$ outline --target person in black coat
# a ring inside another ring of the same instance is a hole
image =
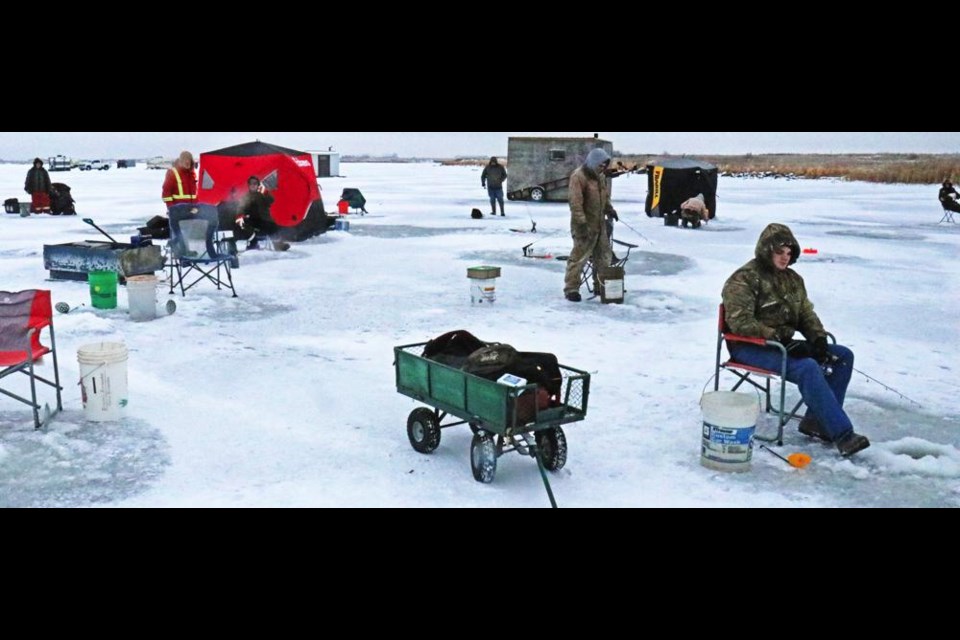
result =
[[[950,180],[946,180],[942,185],[942,187],[939,193],[939,199],[944,209],[956,212],[960,212],[960,205],[957,201],[960,196]]]
[[[236,223],[241,231],[236,237],[242,237],[249,232],[247,249],[258,249],[260,239],[272,236],[279,231],[279,227],[271,216],[270,208],[275,199],[262,186],[259,177],[251,176],[248,180],[248,192],[243,195],[238,204]],[[290,246],[285,242],[273,241],[272,245],[279,250],[286,250]]]
[[[33,162],[33,166],[28,172],[25,183],[25,190],[32,198],[30,211],[33,213],[51,213],[51,181],[48,173],[43,167],[43,160],[37,157]]]

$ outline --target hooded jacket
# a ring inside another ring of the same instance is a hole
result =
[[[599,232],[605,220],[605,214],[617,214],[611,203],[612,190],[609,178],[599,171],[600,164],[611,159],[607,152],[598,148],[589,153],[584,164],[571,175],[569,187],[569,203],[571,211],[571,225],[574,230],[585,226],[591,231]]]
[[[800,254],[800,246],[789,228],[780,224],[771,224],[762,233],[757,244],[754,259],[735,272],[726,282],[722,294],[727,323],[732,333],[788,343],[799,330],[809,342],[827,334],[807,295],[803,278],[789,267],[782,272],[777,270],[773,263],[773,254],[779,247],[788,246],[792,249],[791,266],[797,262]]]
[[[481,176],[481,180],[482,186],[492,190],[500,189],[508,177],[506,170],[503,166],[491,159],[491,161],[484,169]]]
[[[701,217],[705,219],[709,218],[709,211],[706,206],[703,194],[699,194],[695,197],[687,200],[681,206],[681,212],[684,213],[691,211],[697,215],[693,217]]]
[[[946,205],[955,201],[954,198],[959,195],[957,191],[949,181],[943,183],[942,187],[939,193],[939,199],[942,204]]]
[[[51,189],[51,183],[48,172],[43,168],[42,164],[42,160],[38,158],[34,160],[34,164],[28,172],[25,182],[25,192],[30,194],[39,193],[50,193]],[[39,168],[35,166],[37,162],[41,163]]]

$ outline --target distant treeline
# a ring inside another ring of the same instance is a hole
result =
[[[623,154],[616,153],[614,158],[628,164],[637,163],[643,166],[658,158],[671,157],[688,157],[706,161],[716,165],[721,173],[736,175],[769,176],[787,176],[812,179],[831,178],[882,183],[935,184],[947,179],[960,180],[960,154],[941,155],[925,154],[778,154],[722,156],[701,155],[682,156]],[[490,158],[458,158],[440,161],[443,165],[456,166],[484,166]]]
[[[758,155],[749,154],[736,156],[689,156],[715,164],[722,173],[736,174],[793,176],[801,178],[836,178],[857,181],[884,183],[934,184],[949,178],[960,178],[960,155],[904,154],[841,154],[837,155],[815,154],[780,154]],[[628,156],[638,161],[653,159],[648,156]]]

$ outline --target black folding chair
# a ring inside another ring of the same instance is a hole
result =
[[[957,223],[954,219],[954,211],[949,208],[945,203],[943,209],[944,214],[939,223],[938,224],[946,222],[949,223]]]
[[[586,263],[581,274],[581,286],[585,286],[593,299],[599,295],[595,290],[594,282],[596,271],[596,267],[591,256]],[[618,246],[626,249],[626,254],[619,258],[614,251],[612,263],[608,266],[624,268],[629,260],[631,251],[638,248],[640,246],[616,240],[611,240],[612,248]]]

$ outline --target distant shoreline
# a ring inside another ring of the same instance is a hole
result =
[[[947,179],[960,180],[960,154],[877,153],[867,154],[806,154],[677,155],[617,153],[614,160],[630,165],[645,166],[659,158],[693,158],[715,164],[722,175],[806,179],[832,178],[846,180],[893,184],[937,184]],[[489,157],[424,158],[416,157],[403,157],[393,154],[385,156],[349,155],[341,157],[341,163],[382,163],[389,164],[438,163],[444,166],[468,166],[481,167],[487,164]],[[33,158],[18,160],[0,159],[0,164],[30,165]],[[145,164],[154,158],[135,159],[138,164]],[[105,162],[115,163],[112,159]]]
[[[806,179],[830,178],[891,184],[937,184],[947,179],[960,179],[960,154],[873,153],[869,154],[773,154],[705,155],[615,154],[615,160],[630,165],[646,166],[659,158],[693,158],[714,164],[722,175]],[[489,158],[457,158],[437,161],[446,166],[485,166]]]

